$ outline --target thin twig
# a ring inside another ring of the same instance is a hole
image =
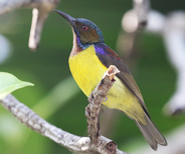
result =
[[[130,10],[125,13],[122,19],[122,28],[124,31],[124,32],[122,31],[120,32],[117,43],[117,50],[122,53],[124,53],[124,57],[128,62],[131,66],[134,60],[130,58],[136,57],[138,51],[135,49],[137,49],[136,47],[138,44],[139,37],[143,29],[144,30],[146,28],[148,19],[148,15],[150,11],[150,0],[133,0],[133,9]]]
[[[43,27],[44,22],[48,15],[55,7],[59,2],[59,0],[21,0],[8,0],[6,1],[0,1],[0,15],[1,15],[14,10],[16,9],[25,8],[34,8],[33,11],[32,23],[30,32],[29,43],[29,48],[33,50],[37,49],[38,45],[40,41],[41,32]]]

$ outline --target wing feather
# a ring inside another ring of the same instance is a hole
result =
[[[115,65],[120,71],[121,72],[116,75],[125,85],[138,99],[144,110],[145,110],[146,114],[148,114],[148,112],[145,105],[143,98],[138,86],[137,85],[134,79],[126,66],[123,61],[111,48],[106,45],[102,43],[98,43],[100,44],[96,44],[95,47],[96,54],[101,62],[108,68],[111,65]]]

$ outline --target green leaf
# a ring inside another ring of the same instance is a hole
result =
[[[33,86],[33,84],[31,83],[22,81],[18,79],[13,75],[9,73],[1,72],[0,73],[0,99],[1,99],[10,93],[18,89],[22,88],[26,86]]]

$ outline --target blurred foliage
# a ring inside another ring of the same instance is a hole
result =
[[[34,83],[35,87],[27,87],[12,93],[16,98],[45,118],[50,123],[71,133],[82,136],[87,135],[86,130],[87,125],[84,113],[84,109],[88,102],[86,97],[82,93],[72,79],[68,66],[68,58],[72,45],[72,34],[70,26],[64,19],[54,12],[50,14],[44,26],[40,46],[37,52],[30,52],[27,46],[32,15],[31,9],[22,9],[7,14],[0,17],[0,27],[2,34],[8,38],[12,45],[13,54],[5,63],[0,65],[0,71],[8,72],[13,74],[22,80]],[[166,55],[162,40],[162,38],[154,35],[147,34],[143,34],[139,46],[140,53],[136,63],[135,70],[132,74],[136,80],[141,90],[152,119],[161,131],[161,132],[166,133],[179,125],[184,121],[184,116],[175,120],[170,118],[164,117],[161,111],[163,105],[167,102],[174,90],[176,77],[174,71],[169,64]],[[108,0],[104,1],[94,0],[61,0],[60,4],[56,9],[64,11],[74,17],[86,18],[97,24],[103,32],[106,44],[115,49],[117,37],[121,27],[121,20],[124,13],[128,10],[132,8],[132,1],[120,0]],[[2,107],[0,107],[0,145],[1,153],[6,154],[48,154],[53,153],[57,154],[62,153],[69,154],[71,152],[50,140],[38,134],[27,128],[19,122],[7,111]],[[111,133],[111,137],[118,145],[123,150],[130,149],[126,145],[136,140],[145,142],[140,132],[134,123],[129,118],[118,112],[118,121]],[[185,2],[181,0],[172,0],[168,2],[168,6],[164,1],[157,0],[152,2],[152,8],[160,11],[164,14],[177,9],[181,9]],[[106,122],[110,122],[107,118]],[[8,26],[3,26],[7,23]]]

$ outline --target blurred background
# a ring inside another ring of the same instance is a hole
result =
[[[72,35],[71,28],[67,22],[55,12],[51,12],[44,25],[40,44],[36,52],[31,51],[28,47],[28,41],[32,15],[32,9],[20,9],[0,16],[0,71],[11,73],[23,81],[28,81],[34,83],[35,87],[27,87],[13,92],[13,95],[20,101],[32,109],[39,115],[52,124],[64,130],[79,136],[87,136],[87,124],[84,112],[88,102],[86,97],[78,88],[71,76],[68,65],[68,57],[72,48]],[[162,36],[152,33],[145,32],[140,35],[137,45],[137,51],[133,56],[134,62],[130,65],[130,69],[143,95],[147,107],[154,122],[159,129],[165,136],[183,124],[185,119],[185,116],[172,117],[166,116],[162,111],[163,107],[175,91],[176,83],[176,72],[169,62],[163,40]],[[56,9],[61,10],[76,18],[85,18],[95,22],[103,32],[106,44],[116,51],[121,55],[125,55],[117,47],[117,41],[122,29],[121,22],[124,14],[133,7],[132,1],[128,0],[108,0],[104,1],[94,0],[62,0]],[[0,107],[0,153],[7,154],[48,154],[53,153],[58,154],[60,153],[69,154],[72,153],[49,139],[38,134],[29,129],[16,120],[11,114],[2,107]],[[115,141],[118,145],[119,149],[131,153],[136,149],[146,145],[148,146],[139,130],[134,122],[118,111],[110,111],[104,107],[101,118],[101,124],[102,134]],[[184,9],[185,0],[178,0],[164,1],[156,0],[151,2],[151,7],[156,10],[166,15],[170,12]]]

